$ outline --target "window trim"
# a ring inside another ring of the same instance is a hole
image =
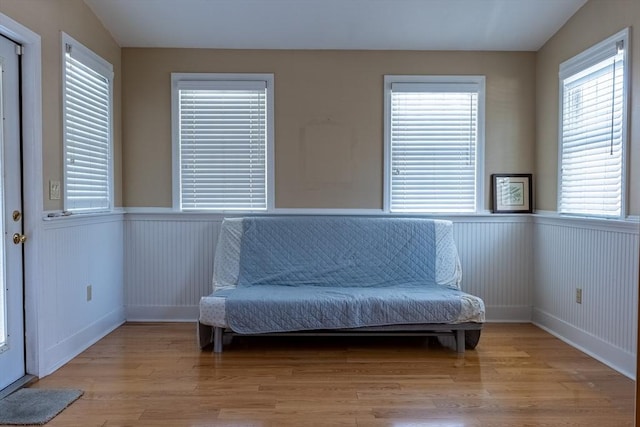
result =
[[[484,180],[485,164],[485,128],[486,106],[486,78],[482,75],[471,75],[467,76],[457,75],[384,75],[384,120],[383,187],[383,212],[389,214],[402,214],[398,212],[391,212],[391,205],[391,88],[393,83],[409,83],[443,85],[467,85],[472,84],[478,86],[478,123],[476,157],[476,185],[475,210],[471,212],[449,212],[445,213],[433,212],[416,212],[412,215],[472,215],[485,212],[484,205],[485,184]]]
[[[266,177],[265,185],[267,210],[221,210],[217,209],[187,210],[191,212],[231,213],[235,214],[250,213],[271,213],[274,209],[275,194],[274,153],[274,74],[266,73],[171,73],[171,113],[172,135],[172,210],[178,212],[186,212],[181,209],[180,174],[181,169],[180,158],[180,136],[179,113],[179,102],[178,89],[179,85],[188,82],[235,81],[265,81],[267,88],[267,122]]]
[[[629,27],[627,27],[599,42],[560,64],[558,76],[558,149],[557,178],[557,191],[556,210],[558,214],[564,216],[583,217],[597,219],[624,219],[628,217],[628,186],[629,177],[628,172],[629,152],[629,121],[630,99],[629,95],[631,63],[630,35]],[[622,104],[623,112],[622,137],[622,159],[621,172],[622,176],[621,189],[621,208],[619,216],[611,216],[581,213],[561,213],[562,192],[563,118],[564,80],[610,57],[611,46],[615,45],[617,41],[623,41],[625,52],[623,70],[623,97]]]
[[[62,201],[64,211],[70,211],[76,214],[88,214],[110,212],[114,211],[114,116],[114,78],[113,65],[109,62],[75,39],[64,32],[61,32],[61,54],[62,82],[61,86],[62,116],[62,137],[63,159]],[[108,206],[104,208],[80,209],[69,209],[68,204],[67,177],[68,173],[67,166],[67,152],[65,102],[66,98],[66,45],[71,45],[76,52],[73,54],[76,58],[80,57],[82,63],[108,80],[109,86],[109,133],[108,174]]]

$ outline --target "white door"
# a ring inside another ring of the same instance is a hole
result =
[[[0,244],[0,390],[24,376],[25,371],[23,276],[23,247],[24,237],[22,233],[21,147],[20,136],[20,86],[18,45],[0,35],[0,67],[1,71],[0,86],[0,167],[0,234],[3,238]]]

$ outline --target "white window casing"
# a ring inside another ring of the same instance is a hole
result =
[[[65,210],[78,213],[111,211],[113,207],[113,167],[112,163],[113,141],[113,69],[112,65],[63,32],[62,37],[63,53],[62,72],[64,181],[63,188]]]
[[[273,206],[273,74],[242,74],[172,73],[173,161],[173,191],[174,209],[180,211],[269,211]]]
[[[484,128],[485,76],[385,76],[385,129],[384,208],[387,213],[477,213],[482,207],[484,183]]]
[[[563,214],[616,218],[623,218],[626,214],[627,129],[629,70],[629,30],[625,29],[561,64],[559,72],[560,88],[558,203],[558,211]]]

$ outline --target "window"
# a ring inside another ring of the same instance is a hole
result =
[[[385,76],[385,211],[392,212],[456,213],[473,213],[478,210],[482,199],[483,179],[484,101],[484,76]]]
[[[64,209],[73,212],[88,212],[107,211],[112,208],[112,110],[113,97],[112,93],[113,71],[112,65],[64,33],[62,37],[63,51],[63,137],[64,167]]]
[[[559,209],[560,213],[608,217],[622,217],[625,213],[625,184],[626,130],[628,78],[627,62],[628,30],[624,30],[560,65],[560,136]]]
[[[272,208],[272,193],[273,97],[273,75],[259,74],[183,74],[173,73],[172,78],[174,150],[174,208],[180,210],[263,211]]]

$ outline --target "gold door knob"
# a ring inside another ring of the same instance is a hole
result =
[[[18,233],[14,233],[13,236],[13,243],[17,245],[23,243],[27,240],[27,236]]]

